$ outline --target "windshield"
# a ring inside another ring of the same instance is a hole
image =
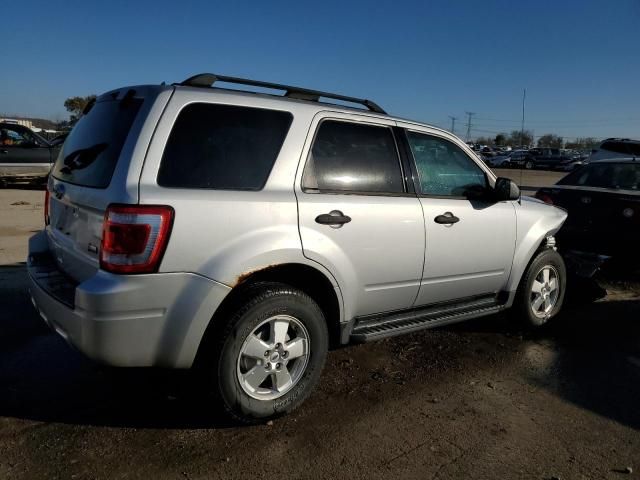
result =
[[[60,180],[79,185],[96,188],[106,188],[109,184],[126,138],[142,103],[141,99],[128,99],[124,101],[99,101],[77,123],[67,138],[59,154],[53,170],[53,176]]]

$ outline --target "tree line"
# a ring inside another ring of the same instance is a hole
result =
[[[503,146],[522,147],[527,148],[534,145],[534,134],[529,130],[514,130],[510,132],[499,133],[494,137],[477,137],[476,143],[501,147]],[[549,133],[538,138],[537,143],[537,147],[563,148],[581,150],[590,150],[597,147],[601,141],[593,137],[588,137],[578,138],[572,141],[564,141],[563,137]],[[88,103],[96,99],[96,95],[90,95],[88,96],[79,96],[67,98],[64,103],[65,108],[70,114],[69,120],[61,122],[57,125],[59,129],[69,129],[77,122]]]
[[[510,133],[505,132],[497,134],[495,137],[477,137],[476,143],[484,145],[490,145],[500,147],[505,146],[520,147],[527,148],[534,145],[534,137],[533,132],[526,130],[522,131],[518,130],[514,130]],[[579,150],[590,150],[597,147],[600,143],[599,139],[592,137],[583,137],[577,138],[571,141],[565,141],[563,137],[555,134],[548,133],[539,137],[535,145],[538,147],[563,148]]]

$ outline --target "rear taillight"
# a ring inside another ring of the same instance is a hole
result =
[[[110,205],[105,213],[100,254],[100,269],[114,273],[151,273],[157,271],[168,241],[175,211],[169,206],[125,205]]]
[[[44,220],[45,226],[49,225],[50,222],[49,211],[50,193],[48,189],[45,191],[44,212]]]
[[[535,197],[550,205],[554,205],[553,199],[552,198],[548,193],[539,191],[535,194]]]

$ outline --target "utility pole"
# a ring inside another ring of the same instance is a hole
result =
[[[521,147],[524,147],[523,142],[524,144],[524,135],[525,115],[525,105],[526,93],[526,89],[523,90],[522,109],[522,114],[521,135]]]
[[[455,122],[457,119],[457,117],[453,116],[449,116],[449,117],[451,120],[451,130],[450,130],[452,134],[455,134]]]
[[[475,115],[475,112],[467,112],[469,111],[465,112],[468,117],[467,128],[466,142],[470,141],[471,127],[472,125],[471,120],[473,115]]]

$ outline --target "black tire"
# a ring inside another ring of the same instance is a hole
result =
[[[292,411],[300,405],[309,395],[317,383],[326,359],[329,343],[327,325],[323,313],[316,303],[305,293],[288,285],[279,283],[263,282],[250,286],[231,312],[217,329],[212,354],[207,356],[208,360],[209,380],[213,380],[212,393],[223,409],[232,419],[245,424],[261,423]],[[242,386],[238,377],[240,352],[247,338],[266,320],[277,315],[285,315],[293,317],[303,325],[308,336],[309,352],[305,366],[298,381],[280,397],[272,400],[257,399],[249,395]]]
[[[562,307],[566,290],[566,281],[567,275],[564,261],[560,255],[554,249],[546,249],[539,252],[531,261],[520,282],[514,303],[512,311],[518,318],[528,326],[539,327],[545,324],[552,318],[558,314]],[[551,309],[547,312],[542,312],[534,313],[532,302],[537,298],[535,293],[532,292],[534,282],[539,275],[546,267],[550,267],[550,270],[557,273],[559,291]]]

